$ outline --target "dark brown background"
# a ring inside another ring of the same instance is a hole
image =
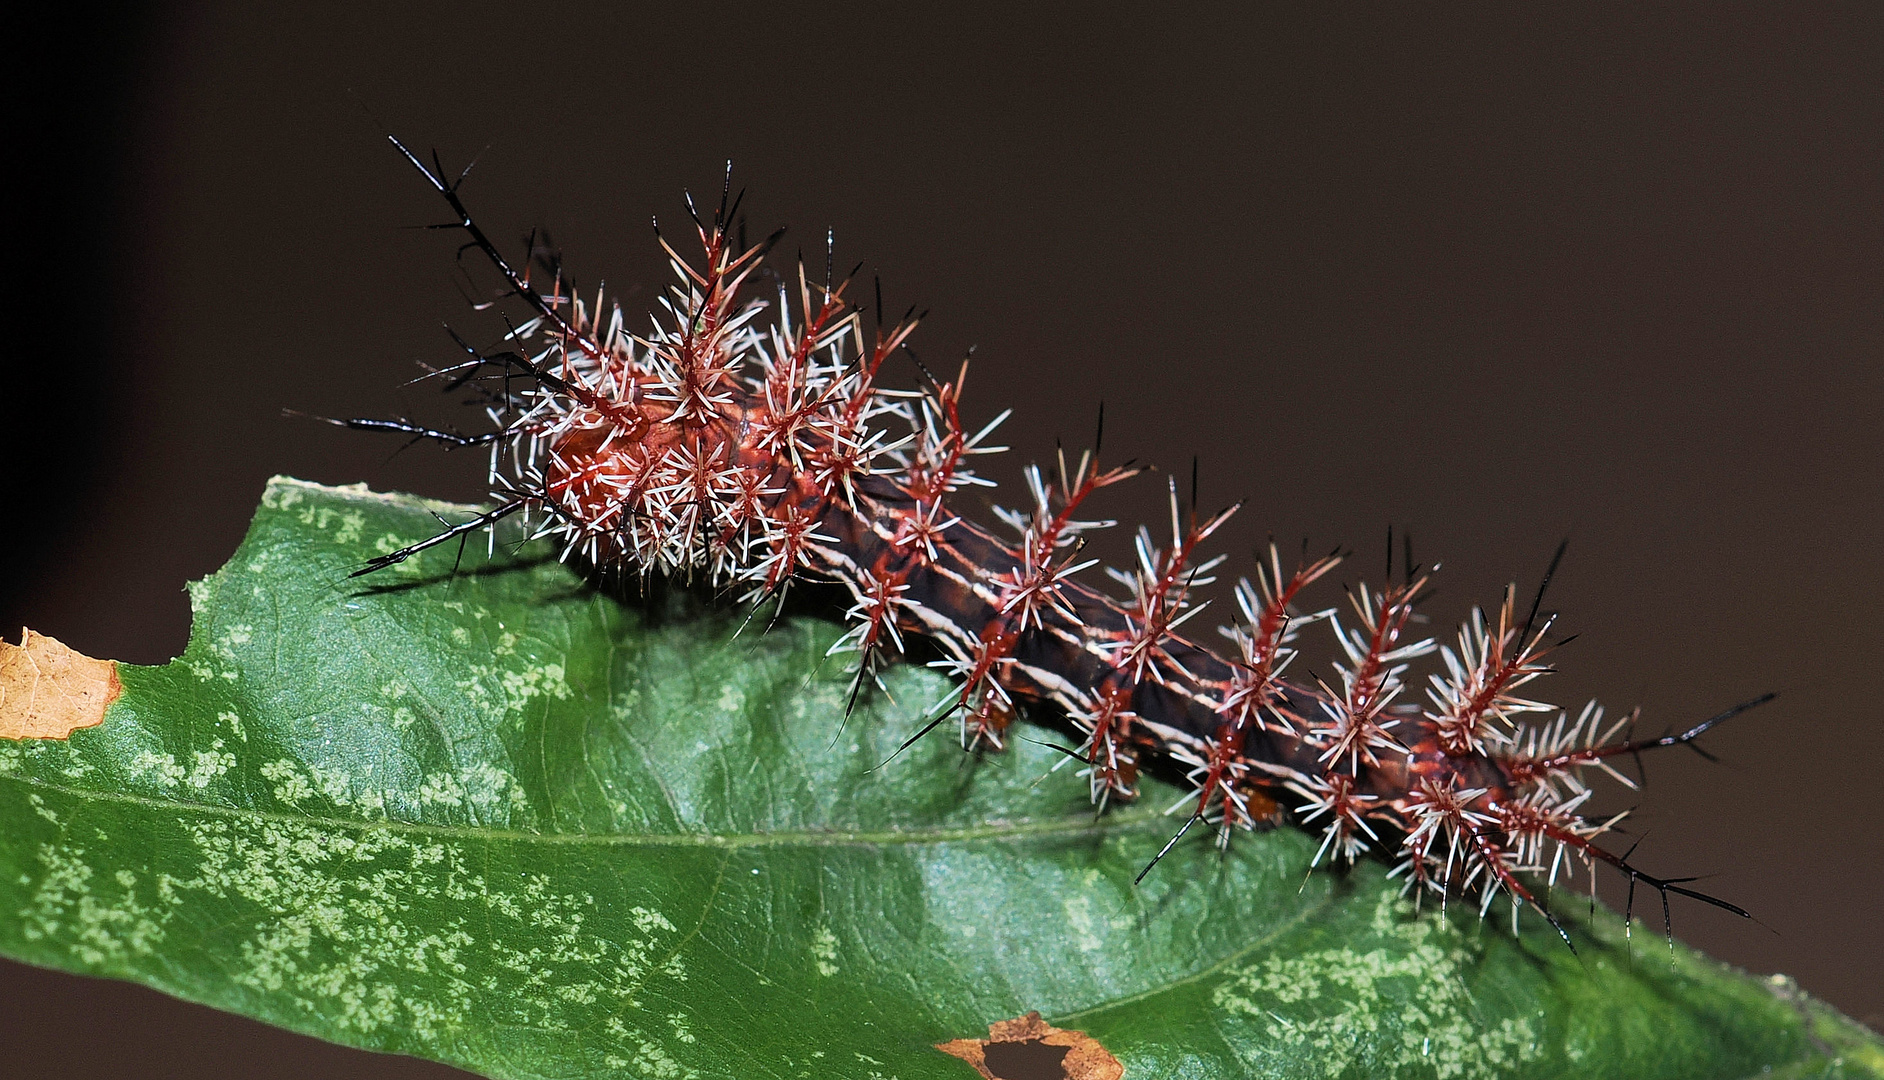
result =
[[[627,6],[605,12],[530,4],[248,6],[147,6],[86,27],[33,26],[11,40],[44,68],[16,116],[11,169],[41,192],[16,206],[5,424],[7,570],[0,625],[29,624],[91,654],[154,664],[182,648],[189,618],[181,587],[227,557],[270,473],[476,499],[482,463],[281,419],[280,409],[472,419],[397,383],[451,353],[441,320],[490,336],[452,283],[450,238],[400,227],[438,219],[439,207],[379,139],[387,128],[458,163],[482,155],[466,194],[499,238],[547,225],[586,281],[604,276],[638,310],[659,276],[647,215],[680,223],[680,189],[711,190],[730,155],[756,229],[794,225],[786,252],[836,227],[840,261],[881,269],[890,305],[933,308],[916,344],[933,367],[979,345],[971,399],[977,417],[1013,404],[1015,456],[991,464],[1011,500],[1021,462],[1087,439],[1099,400],[1108,403],[1108,455],[1202,467],[1204,502],[1251,499],[1223,541],[1242,573],[1263,536],[1360,550],[1346,577],[1373,576],[1390,522],[1445,565],[1431,613],[1441,630],[1514,577],[1530,587],[1560,537],[1573,539],[1553,600],[1578,640],[1560,654],[1554,700],[1641,706],[1655,731],[1775,687],[1781,701],[1708,737],[1719,766],[1682,752],[1651,761],[1640,862],[1655,870],[1711,874],[1706,887],[1754,911],[1771,931],[1689,904],[1676,909],[1680,936],[1753,971],[1783,971],[1862,1020],[1884,1022],[1878,690],[1884,511],[1877,426],[1884,403],[1884,23],[1874,7],[1417,11],[1395,4],[1330,13],[1054,10]],[[135,989],[0,967],[0,1056],[104,1076],[448,1075],[448,1070],[316,1045]],[[1155,478],[1112,503],[1130,521],[1158,512]]]

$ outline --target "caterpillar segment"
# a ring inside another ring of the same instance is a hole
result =
[[[492,511],[362,566],[366,574],[514,515],[591,566],[704,580],[757,604],[804,578],[838,582],[850,592],[849,629],[832,651],[851,654],[853,703],[916,636],[934,643],[942,658],[932,663],[960,681],[909,742],[954,719],[965,749],[1001,751],[1022,707],[1056,710],[1079,738],[1060,765],[1079,765],[1097,806],[1137,797],[1139,773],[1149,766],[1189,781],[1182,823],[1165,852],[1199,821],[1216,829],[1220,841],[1288,814],[1321,839],[1312,865],[1384,856],[1413,893],[1475,898],[1482,915],[1498,897],[1540,912],[1569,943],[1539,888],[1606,865],[1644,886],[1747,914],[1676,879],[1652,877],[1598,843],[1622,818],[1585,816],[1591,769],[1630,783],[1612,759],[1685,743],[1770,695],[1662,739],[1628,739],[1632,721],[1606,725],[1594,704],[1574,717],[1520,693],[1546,673],[1550,620],[1538,621],[1542,589],[1523,622],[1511,589],[1490,616],[1475,610],[1452,645],[1415,635],[1413,614],[1428,577],[1409,564],[1400,583],[1351,590],[1350,613],[1299,610],[1304,594],[1337,568],[1339,554],[1288,565],[1272,545],[1253,578],[1237,581],[1222,653],[1186,636],[1222,558],[1200,550],[1236,508],[1203,518],[1183,507],[1172,481],[1168,543],[1140,528],[1130,569],[1110,571],[1117,593],[1085,583],[1084,535],[1116,523],[1088,517],[1090,498],[1142,470],[1100,465],[1094,452],[1023,473],[1030,506],[997,510],[1002,535],[952,510],[963,488],[993,485],[971,469],[1006,414],[970,433],[959,416],[968,365],[946,383],[921,370],[921,389],[886,388],[884,372],[918,325],[915,312],[867,330],[846,281],[814,280],[800,261],[795,276],[762,290],[760,268],[772,242],[741,248],[728,232],[738,208],[727,187],[710,218],[688,206],[701,254],[690,259],[661,237],[674,274],[647,333],[636,335],[606,296],[577,297],[555,264],[543,288],[509,263],[468,214],[455,181],[392,141],[452,208],[454,228],[485,254],[526,316],[492,349],[434,374],[456,386],[503,382],[488,411],[495,430],[470,437],[396,420],[335,421],[345,426],[491,449]],[[1289,678],[1304,630],[1326,622],[1338,648],[1335,685]],[[1413,665],[1438,654],[1422,703],[1406,700]]]

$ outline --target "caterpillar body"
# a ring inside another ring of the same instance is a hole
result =
[[[1230,835],[1290,815],[1322,838],[1312,864],[1384,855],[1415,894],[1473,895],[1483,916],[1502,893],[1513,917],[1534,908],[1570,943],[1538,884],[1607,866],[1661,893],[1688,896],[1745,917],[1747,912],[1671,879],[1651,876],[1597,842],[1621,820],[1585,815],[1591,768],[1634,786],[1611,759],[1693,740],[1771,694],[1659,739],[1626,738],[1632,717],[1609,725],[1594,704],[1573,717],[1520,692],[1550,669],[1541,589],[1525,616],[1511,588],[1490,616],[1476,610],[1451,645],[1409,632],[1427,577],[1411,564],[1398,584],[1350,591],[1351,613],[1297,610],[1304,590],[1330,573],[1340,554],[1286,565],[1273,544],[1257,574],[1234,585],[1237,612],[1221,655],[1180,633],[1223,559],[1199,551],[1236,508],[1204,518],[1182,507],[1172,480],[1168,542],[1138,530],[1135,566],[1109,572],[1124,592],[1111,596],[1084,583],[1083,533],[1116,523],[1081,517],[1090,496],[1141,471],[1099,465],[1093,452],[1024,472],[1031,506],[997,511],[1011,538],[953,513],[951,496],[969,486],[993,486],[970,469],[1002,419],[972,433],[960,423],[961,375],[908,391],[884,386],[883,369],[917,327],[914,314],[869,333],[843,282],[813,281],[802,266],[770,296],[753,296],[769,246],[735,243],[730,188],[706,219],[688,202],[701,253],[690,260],[661,238],[675,275],[649,332],[635,335],[606,296],[576,298],[555,265],[544,288],[510,263],[472,218],[436,156],[429,166],[395,139],[390,141],[445,199],[470,247],[481,249],[527,314],[491,352],[460,343],[468,358],[434,373],[459,389],[497,368],[504,390],[488,395],[493,430],[471,436],[401,420],[334,420],[343,426],[490,449],[494,508],[421,542],[370,560],[355,573],[367,574],[515,515],[593,566],[705,579],[757,603],[804,577],[838,582],[850,592],[849,629],[833,650],[853,654],[853,701],[914,635],[933,641],[958,684],[910,741],[953,719],[966,749],[1001,750],[1020,707],[1054,706],[1079,737],[1062,764],[1078,764],[1097,804],[1136,797],[1139,770],[1154,765],[1188,780],[1185,816],[1165,852],[1200,821]],[[1300,631],[1316,621],[1331,624],[1340,652],[1333,683],[1286,678]],[[1422,705],[1405,702],[1413,661],[1438,654]]]

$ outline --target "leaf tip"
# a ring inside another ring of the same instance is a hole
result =
[[[20,646],[0,641],[0,739],[67,739],[74,730],[102,724],[106,710],[123,693],[115,661],[90,658],[53,638],[23,628]]]
[[[1040,1013],[1034,1010],[1020,1017],[990,1024],[988,1039],[957,1039],[935,1045],[937,1049],[968,1062],[986,1080],[1021,1080],[1025,1077],[1052,1077],[1056,1080],[1121,1080],[1124,1067],[1101,1043],[1084,1032],[1056,1028],[1042,1020]]]

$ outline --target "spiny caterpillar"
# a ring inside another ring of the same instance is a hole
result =
[[[590,566],[705,580],[753,602],[778,597],[798,578],[834,580],[850,592],[849,627],[832,651],[854,654],[852,700],[919,634],[941,650],[937,665],[960,680],[907,745],[955,716],[965,749],[1001,750],[1022,705],[1054,705],[1083,738],[1062,763],[1079,763],[1095,804],[1136,797],[1140,769],[1154,764],[1189,780],[1188,817],[1146,871],[1198,821],[1217,827],[1220,841],[1289,813],[1322,838],[1310,866],[1383,853],[1415,894],[1477,895],[1481,918],[1501,891],[1510,899],[1513,927],[1529,905],[1571,942],[1534,886],[1604,864],[1659,892],[1689,896],[1745,917],[1739,908],[1638,868],[1595,842],[1622,818],[1584,816],[1592,767],[1634,787],[1610,759],[1687,743],[1771,694],[1659,739],[1619,738],[1634,718],[1608,724],[1594,703],[1573,718],[1520,693],[1549,670],[1541,587],[1524,617],[1512,588],[1490,616],[1475,610],[1452,646],[1408,633],[1429,576],[1407,558],[1401,583],[1351,590],[1352,623],[1334,609],[1299,614],[1297,598],[1338,564],[1339,553],[1286,567],[1273,544],[1253,580],[1238,581],[1226,656],[1179,635],[1223,559],[1198,552],[1237,507],[1203,518],[1182,509],[1172,480],[1168,545],[1141,527],[1132,568],[1108,571],[1124,593],[1114,598],[1081,583],[1083,534],[1116,523],[1081,517],[1089,497],[1142,471],[1100,467],[1093,452],[1024,473],[1032,505],[996,513],[1014,537],[1007,540],[952,511],[952,494],[987,482],[968,468],[1006,413],[972,434],[960,422],[961,376],[908,391],[883,386],[883,369],[917,327],[914,313],[869,335],[842,282],[814,283],[799,262],[795,283],[780,281],[775,304],[748,295],[773,239],[750,248],[728,234],[738,206],[727,187],[708,221],[687,201],[703,254],[694,262],[660,239],[676,276],[646,337],[632,334],[604,295],[579,300],[556,264],[546,291],[510,264],[472,218],[436,156],[430,167],[392,140],[454,211],[453,228],[484,254],[530,315],[488,353],[456,340],[469,358],[434,373],[456,390],[497,369],[503,390],[486,392],[494,430],[471,436],[400,420],[335,420],[338,425],[490,449],[494,508],[359,568],[365,575],[518,514]],[[1341,650],[1335,683],[1285,680],[1303,626],[1327,621]],[[1412,661],[1437,653],[1444,670],[1430,674],[1424,705],[1401,703]]]

